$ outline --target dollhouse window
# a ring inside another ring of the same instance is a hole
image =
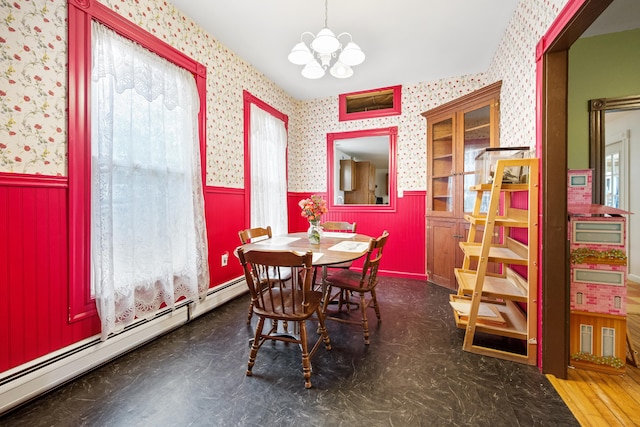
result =
[[[619,309],[621,308],[621,297],[619,296],[615,296],[614,299],[614,308]]]
[[[592,345],[592,333],[593,327],[590,325],[580,324],[580,352],[588,354],[592,354],[593,350]]]
[[[583,293],[581,292],[577,292],[576,297],[576,304],[582,304],[583,302]]]
[[[615,329],[611,328],[603,327],[602,330],[602,356],[605,357],[610,356],[614,356],[615,340]]]

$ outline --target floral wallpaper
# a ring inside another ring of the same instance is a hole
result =
[[[289,191],[326,191],[326,133],[378,127],[398,126],[398,187],[404,190],[426,190],[426,123],[420,113],[498,80],[503,80],[501,102],[501,144],[534,146],[535,142],[535,45],[568,0],[522,0],[519,5],[489,68],[485,73],[410,84],[402,83],[402,116],[338,123],[338,97],[301,102],[293,99],[165,0],[100,0],[104,4],[203,64],[207,67],[207,185],[243,188],[243,108],[242,91],[246,90],[289,116]],[[66,0],[0,0],[0,162],[0,172],[55,175],[67,175],[66,58]]]
[[[0,1],[0,171],[35,174],[62,175],[66,174],[66,26],[66,6],[65,2],[35,1]]]
[[[492,62],[487,71],[488,81],[495,81],[502,80],[500,114],[500,143],[504,146],[522,146],[535,147],[536,62],[535,53],[537,44],[569,0],[522,0],[516,9],[514,15],[507,28]]]

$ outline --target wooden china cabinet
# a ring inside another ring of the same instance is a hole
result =
[[[453,269],[462,265],[464,255],[458,243],[466,240],[469,227],[463,215],[473,210],[476,193],[468,189],[475,184],[476,156],[485,148],[499,146],[499,105],[501,81],[499,81],[459,98],[422,113],[427,121],[427,185],[426,242],[426,258],[428,280],[436,284],[455,290],[456,282]]]

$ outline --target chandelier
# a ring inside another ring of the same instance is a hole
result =
[[[305,78],[316,79],[323,77],[328,67],[332,76],[339,78],[347,78],[353,75],[352,67],[361,64],[366,57],[358,45],[353,42],[351,34],[344,32],[336,36],[328,27],[327,23],[328,9],[327,0],[325,0],[325,15],[324,28],[319,31],[317,36],[310,32],[301,33],[300,41],[292,49],[288,56],[289,61],[297,65],[305,65],[301,72]],[[310,47],[306,45],[303,39],[307,35],[311,36]],[[346,41],[348,36],[348,43],[344,47],[340,40],[341,36]],[[332,60],[336,61],[331,65]]]

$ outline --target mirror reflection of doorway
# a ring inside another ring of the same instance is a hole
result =
[[[640,172],[635,165],[640,165],[640,110],[626,110],[624,111],[607,111],[605,115],[605,167],[603,171],[604,187],[604,204],[633,212],[628,216],[627,231],[627,246],[628,279],[636,283],[640,282],[640,188],[630,184],[640,182]]]

